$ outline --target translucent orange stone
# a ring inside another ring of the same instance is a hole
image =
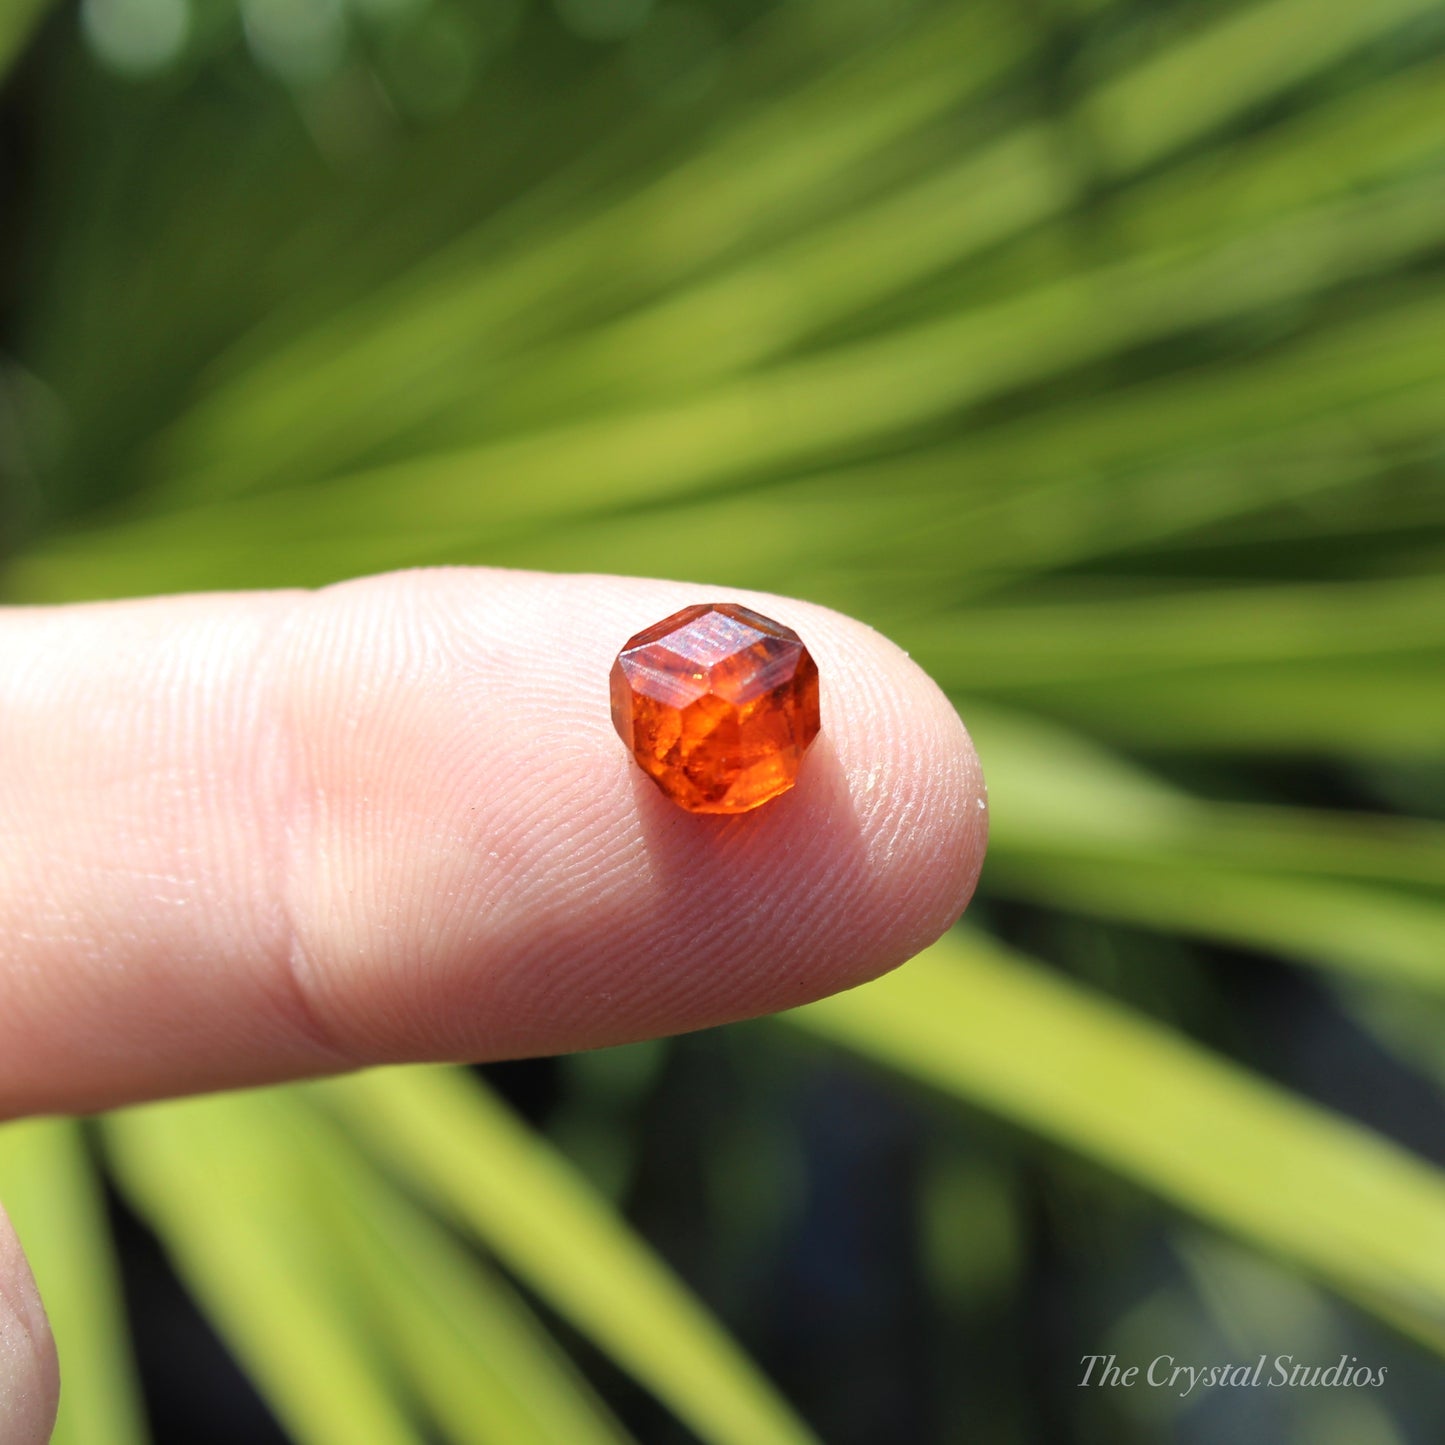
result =
[[[796,631],[739,604],[719,603],[689,606],[630,638],[619,654],[610,673],[612,716],[616,729],[640,766],[668,797],[690,812],[731,814],[749,811],[793,787],[804,755],[820,729],[818,669]]]

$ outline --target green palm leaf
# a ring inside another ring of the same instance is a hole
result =
[[[1101,1161],[1164,1199],[1300,1266],[1445,1351],[1445,1174],[1383,1138],[1213,1056],[1205,1049],[975,935],[953,936],[888,979],[797,1011],[788,1020]]]
[[[479,1083],[454,1071],[431,1069],[371,1073],[315,1088],[385,1165],[405,1175],[457,1224],[476,1233],[516,1272],[609,1350],[708,1440],[722,1442],[802,1442],[813,1437],[738,1353],[710,1317],[685,1293],[656,1256],[644,1249],[607,1206],[545,1143],[526,1129]]]

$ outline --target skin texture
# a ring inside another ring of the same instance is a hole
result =
[[[905,960],[953,924],[972,893],[984,852],[987,812],[979,763],[952,705],[900,650],[866,626],[819,607],[774,596],[652,580],[439,568],[367,578],[315,592],[223,594],[0,612],[0,1119],[305,1076],[393,1060],[501,1058],[593,1047],[707,1026],[789,1007],[872,978]],[[690,816],[669,803],[634,765],[609,721],[608,668],[631,634],[693,601],[739,601],[797,629],[821,670],[823,729],[792,792],[742,817]],[[45,1376],[45,1349],[4,1353],[14,1381]],[[0,1300],[18,1296],[24,1263],[11,1246]]]
[[[0,1208],[0,1445],[42,1445],[49,1437],[56,1410],[59,1381],[56,1354],[40,1298],[8,1218]]]

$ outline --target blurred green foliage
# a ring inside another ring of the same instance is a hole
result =
[[[653,573],[796,593],[859,614],[904,644],[959,702],[989,770],[995,833],[977,919],[895,977],[739,1035],[760,1067],[802,1067],[816,1037],[1056,1143],[1289,1267],[1296,1282],[1181,1226],[1176,1243],[1202,1316],[1242,1353],[1331,1335],[1319,1282],[1425,1347],[1445,1354],[1445,1173],[1351,1116],[1376,1117],[1347,1087],[1331,1108],[1271,1080],[1272,1050],[1247,1041],[1220,957],[1316,969],[1329,1008],[1439,1092],[1445,1067],[1445,8],[1436,0],[970,0],[955,2],[621,0],[90,0],[56,10],[10,84],[34,168],[6,237],[13,272],[0,410],[7,596],[25,601],[329,581],[375,568],[450,562]],[[544,1139],[470,1075],[429,1069],[125,1112],[98,1122],[101,1159],[298,1441],[603,1441],[629,1437],[532,1311],[538,1299],[635,1376],[702,1440],[754,1445],[814,1436],[619,1213],[627,1132],[657,1059],[626,1049],[601,1062]],[[75,1445],[143,1439],[81,1126],[49,1120],[0,1133],[0,1179],[44,1280],[69,1367],[59,1440]],[[919,1204],[938,1290],[981,1301],[1015,1281],[1021,1224],[1005,1147],[969,1112],[964,1137],[940,1122]],[[1445,1422],[1401,1394],[1322,1407],[1300,1400],[1268,1439],[1391,1441]],[[1173,1429],[1174,1416],[1092,1416],[1095,1439]],[[37,5],[0,22],[0,58],[17,53]],[[736,1177],[718,1195],[744,1214],[787,1205],[739,1196]],[[618,1091],[611,1122],[587,1115],[589,1090]],[[482,1242],[522,1291],[463,1243]]]

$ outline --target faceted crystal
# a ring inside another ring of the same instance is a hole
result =
[[[690,605],[632,637],[619,653],[610,675],[613,725],[639,765],[667,796],[688,811],[702,813],[746,813],[794,786],[803,755],[820,730],[818,669],[795,631],[737,603]]]

